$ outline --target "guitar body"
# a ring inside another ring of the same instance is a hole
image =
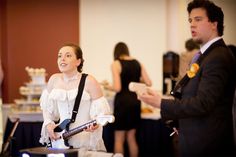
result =
[[[63,149],[69,149],[70,147],[65,144],[65,140],[62,138],[62,134],[66,131],[64,129],[63,131],[59,133],[55,133],[61,137],[60,139],[51,141],[51,146],[52,148]]]
[[[77,127],[70,130],[66,130],[68,129],[71,122],[70,119],[66,119],[55,128],[54,131],[60,138],[60,139],[51,141],[50,139],[51,143],[50,147],[60,149],[69,149],[70,147],[68,143],[68,139],[74,135],[79,133],[85,130],[89,126],[94,125],[94,126],[98,124],[102,126],[106,125],[109,121],[109,123],[113,123],[114,121],[114,116],[112,115],[101,115],[103,116],[99,116],[94,120],[92,120],[82,125]]]
[[[55,128],[54,131],[56,134],[56,135],[60,137],[60,139],[56,140],[50,140],[51,142],[51,146],[49,146],[53,148],[64,149],[68,149],[70,148],[69,145],[66,144],[66,142],[62,137],[63,133],[67,132],[66,131],[66,128],[69,128],[69,126],[71,122],[71,120],[70,119],[66,119]]]

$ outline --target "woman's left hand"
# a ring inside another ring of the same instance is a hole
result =
[[[90,124],[92,125],[88,125],[86,129],[83,130],[87,132],[92,132],[98,128],[99,126],[100,125],[96,125]]]

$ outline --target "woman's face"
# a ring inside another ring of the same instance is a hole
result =
[[[77,59],[76,56],[74,48],[73,48],[69,46],[65,46],[61,48],[58,53],[58,57],[57,62],[59,70],[64,73],[72,72],[77,71],[77,68],[80,64],[80,59]]]

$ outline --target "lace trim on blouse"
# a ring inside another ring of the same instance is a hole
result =
[[[54,120],[59,119],[59,114],[56,106],[58,101],[66,101],[66,99],[70,101],[74,101],[77,95],[78,89],[74,89],[66,91],[67,90],[59,89],[53,89],[50,93],[46,90],[43,91],[40,100],[40,104],[41,108],[46,115],[46,117],[44,114],[44,122],[42,127],[41,134],[40,143],[45,144],[45,143],[49,143],[49,135],[46,129],[46,125],[50,123],[54,123]],[[107,114],[111,114],[111,110],[109,105],[107,101],[104,97],[100,97],[100,98],[91,101],[91,105],[89,114],[90,114],[91,119],[93,119],[98,115]],[[102,138],[102,128],[99,127],[95,132],[91,134],[91,136],[90,147],[94,147],[91,149],[98,150],[103,150],[105,149]],[[84,91],[82,95],[82,100],[90,100],[91,98],[88,92]]]

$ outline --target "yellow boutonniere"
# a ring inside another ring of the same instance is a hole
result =
[[[197,63],[193,63],[190,68],[191,69],[187,71],[187,75],[189,78],[193,78],[195,76],[199,69],[199,65]]]

